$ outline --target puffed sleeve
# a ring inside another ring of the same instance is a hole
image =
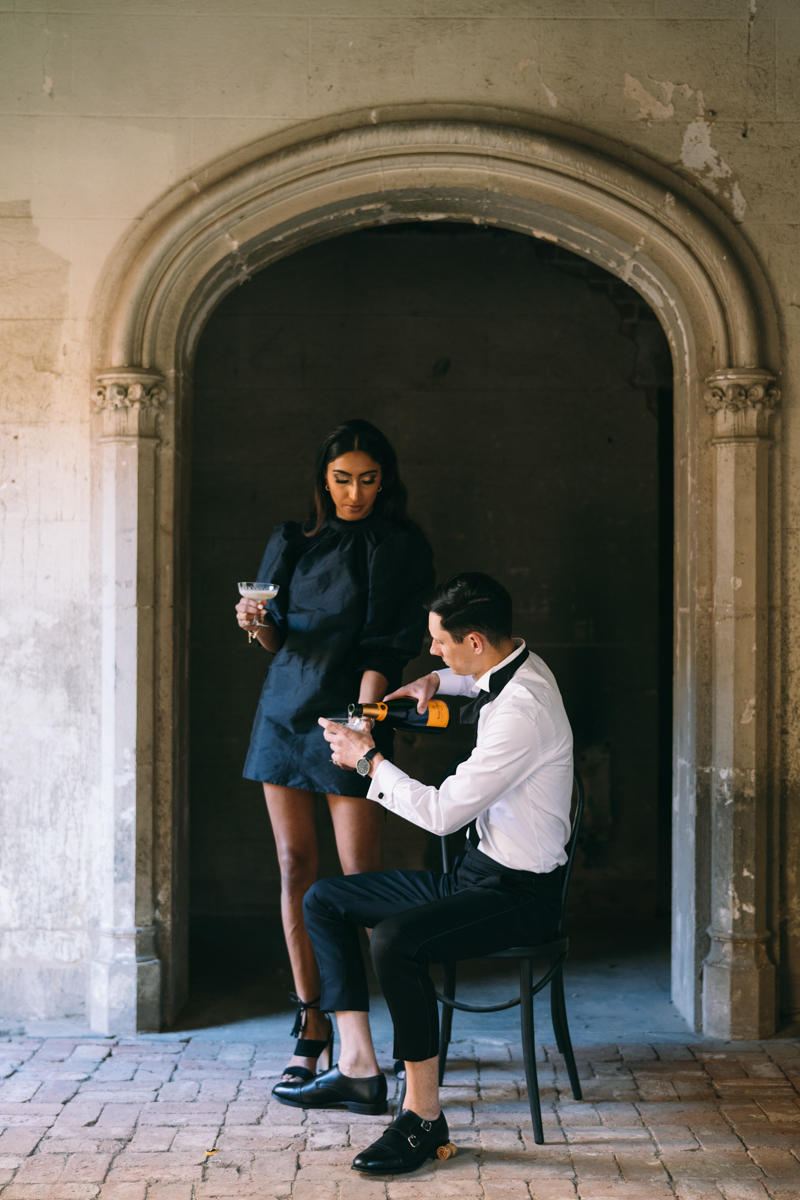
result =
[[[303,535],[299,523],[290,521],[279,525],[273,529],[259,568],[258,581],[270,581],[278,584],[280,589],[277,596],[267,601],[267,610],[275,623],[282,637],[287,633],[286,619],[289,585],[302,548],[300,542]]]
[[[416,530],[399,530],[389,536],[375,549],[370,563],[368,607],[366,621],[359,640],[361,655],[359,670],[373,670],[385,675],[390,691],[400,685],[404,665],[420,653],[428,618],[422,605],[433,589],[434,575],[431,550],[424,536]]]

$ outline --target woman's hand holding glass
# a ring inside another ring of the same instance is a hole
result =
[[[238,585],[242,599],[235,605],[239,627],[248,631],[248,642],[256,638],[265,649],[275,653],[279,648],[278,631],[268,616],[265,601],[275,596],[279,590],[278,585],[271,583],[246,582]]]

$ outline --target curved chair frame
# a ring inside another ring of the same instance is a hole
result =
[[[582,1094],[568,1027],[563,980],[563,966],[569,951],[569,939],[563,935],[567,898],[585,801],[583,784],[579,774],[575,769],[573,794],[575,798],[571,832],[566,846],[567,854],[562,887],[562,898],[557,940],[533,946],[513,947],[485,956],[494,959],[509,958],[518,960],[520,965],[520,996],[501,1003],[488,1005],[468,1004],[455,999],[456,981],[456,966],[454,962],[444,963],[444,992],[436,994],[443,1007],[440,1029],[439,1082],[443,1082],[451,1036],[453,1009],[475,1013],[501,1011],[520,1004],[523,1056],[535,1143],[542,1144],[544,1140],[535,1056],[533,997],[549,983],[552,1021],[559,1052],[564,1056],[574,1098],[581,1101]],[[534,983],[533,961],[549,957],[550,965],[545,974]],[[452,870],[446,836],[441,838],[444,872]]]

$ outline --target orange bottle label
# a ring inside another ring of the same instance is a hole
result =
[[[446,702],[441,700],[431,699],[428,704],[428,715],[427,726],[442,728],[447,727],[449,722],[449,710]]]

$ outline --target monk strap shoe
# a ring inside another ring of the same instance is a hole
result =
[[[378,1140],[357,1155],[352,1164],[353,1169],[367,1174],[383,1176],[405,1174],[419,1169],[432,1157],[443,1161],[456,1154],[456,1147],[449,1142],[449,1130],[443,1113],[433,1121],[424,1120],[411,1110],[403,1109]]]
[[[278,1101],[288,1106],[317,1109],[345,1109],[354,1113],[366,1115],[381,1115],[387,1112],[387,1084],[384,1074],[366,1078],[353,1078],[343,1075],[336,1065],[327,1071],[299,1085],[295,1082],[280,1082],[273,1087],[272,1093]]]

